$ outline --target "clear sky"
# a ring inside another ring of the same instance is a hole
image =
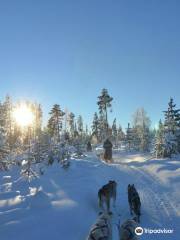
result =
[[[55,103],[59,103],[63,109],[67,108],[77,114],[81,114],[87,122],[91,122],[93,113],[97,110],[97,98],[102,88],[107,88],[114,98],[113,105],[113,111],[110,115],[111,120],[115,117],[125,127],[130,120],[133,112],[139,107],[144,106],[152,120],[154,126],[162,115],[162,110],[166,109],[170,96],[174,97],[178,107],[180,106],[180,0],[174,0],[70,0],[20,0],[1,0],[0,5],[0,100],[8,93],[15,99],[30,99],[35,100],[43,105],[45,120],[51,107]]]

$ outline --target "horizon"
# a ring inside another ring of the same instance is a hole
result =
[[[45,123],[48,118],[48,114],[53,104],[58,103],[63,110],[67,108],[76,115],[82,115],[84,122],[91,126],[94,112],[98,112],[97,99],[103,87],[107,88],[109,93],[114,99],[112,103],[113,112],[109,114],[110,124],[115,117],[118,123],[125,129],[133,114],[138,107],[144,107],[152,122],[152,127],[156,127],[163,115],[162,111],[167,109],[170,97],[174,97],[174,101],[179,107],[180,99],[179,90],[180,86],[179,75],[180,50],[179,46],[180,36],[179,30],[180,24],[179,7],[180,3],[165,1],[161,4],[153,1],[145,3],[141,1],[130,3],[116,2],[112,3],[105,1],[94,2],[72,1],[34,1],[30,4],[20,0],[9,4],[4,2],[0,4],[0,32],[1,36],[0,45],[1,56],[0,61],[0,101],[4,99],[5,95],[9,94],[14,101],[25,100],[36,101],[42,105]]]
[[[46,111],[44,115],[44,107],[42,103],[38,102],[34,99],[35,100],[28,98],[30,99],[25,98],[23,99],[21,98],[13,99],[11,95],[7,94],[5,94],[4,98],[0,98],[0,101],[2,104],[5,99],[7,95],[8,96],[11,98],[13,104],[16,106],[16,104],[22,103],[22,104],[27,101],[34,103],[40,104],[43,112],[42,119],[42,126],[43,128],[47,126],[48,118],[49,117],[50,117],[49,113],[52,108],[54,104],[60,104],[58,102],[53,104],[51,108],[49,109],[48,114]],[[151,123],[150,128],[153,129],[157,129],[158,127],[159,121],[153,125],[153,123],[151,119],[151,117],[148,113],[147,109],[144,109],[144,107],[142,106],[133,111],[131,115],[131,119],[128,121],[126,125],[122,125],[118,118],[116,117],[112,118],[112,116],[111,115],[113,110],[112,110],[108,110],[108,116],[110,127],[112,124],[114,119],[116,118],[117,126],[117,128],[120,124],[124,132],[126,129],[129,122],[132,127],[132,123],[133,115],[137,109],[142,108],[145,110],[147,114],[147,115],[150,119]],[[88,123],[85,120],[82,114],[80,113],[74,116],[77,121],[77,118],[80,114],[83,118],[84,130],[87,124],[89,130],[91,131],[91,127],[93,119],[94,113],[92,116],[92,121]],[[163,111],[167,110],[169,101],[167,103],[167,108],[165,109],[161,112],[161,115],[162,117],[158,119],[164,121],[164,116]],[[64,111],[71,112],[75,113],[69,109],[66,106],[65,108],[61,108]],[[94,111],[99,115],[98,109],[98,105],[97,107],[97,111]],[[176,108],[178,108],[178,107],[175,101],[174,100],[174,104],[176,104]],[[173,100],[175,99],[172,96]],[[112,109],[114,107],[110,108]],[[170,100],[171,96],[169,99]],[[61,105],[59,106],[61,107]]]

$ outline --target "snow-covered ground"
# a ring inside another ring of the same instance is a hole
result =
[[[119,213],[121,223],[130,217],[127,196],[127,184],[134,183],[141,197],[142,207],[141,226],[147,228],[163,228],[174,229],[174,234],[159,234],[154,235],[146,234],[142,235],[140,239],[165,239],[179,240],[180,232],[180,158],[166,159],[162,160],[152,159],[151,156],[134,153],[127,153],[124,151],[114,152],[114,164],[109,165],[100,161],[94,153],[89,154],[85,159],[72,159],[69,169],[64,170],[58,163],[48,167],[43,175],[38,179],[34,179],[29,183],[19,176],[19,168],[15,168],[7,172],[0,172],[0,240],[37,240],[41,239],[66,240],[85,240],[91,226],[96,219],[99,211],[97,197],[97,193],[100,187],[112,179],[118,182],[118,192],[116,208],[113,211],[112,224],[113,222],[113,240],[117,240],[118,238],[116,223],[117,223]]]

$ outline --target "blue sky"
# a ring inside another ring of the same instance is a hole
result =
[[[76,0],[51,0],[9,1],[0,1],[0,100],[8,93],[14,100],[25,99],[35,100],[43,105],[45,120],[51,107],[55,103],[59,103],[63,108],[67,108],[77,114],[81,114],[87,123],[91,122],[93,113],[97,110],[97,98],[102,88],[107,88],[114,99],[113,104],[113,111],[110,115],[111,120],[115,117],[125,127],[130,120],[133,112],[143,105],[151,119],[154,126],[162,115],[162,110],[166,109],[170,96],[174,97],[176,103],[180,108],[180,29],[180,2],[176,0],[153,0],[149,1],[139,0],[129,0],[125,1],[115,0]]]

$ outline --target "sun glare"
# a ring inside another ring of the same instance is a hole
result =
[[[18,125],[22,126],[20,127],[25,127],[31,125],[33,123],[34,117],[34,116],[30,108],[25,104],[21,104],[20,106],[16,107],[13,113],[13,116]]]

